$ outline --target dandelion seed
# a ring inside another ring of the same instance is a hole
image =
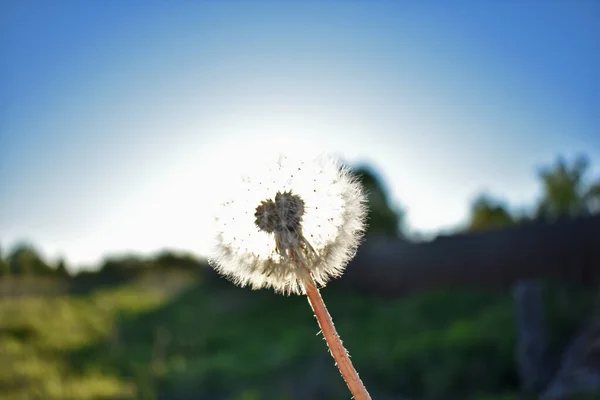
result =
[[[365,198],[361,186],[351,174],[334,158],[321,156],[308,163],[281,155],[274,163],[261,166],[254,174],[244,176],[239,183],[231,183],[237,188],[220,208],[216,222],[216,244],[211,263],[218,272],[242,286],[250,286],[254,289],[270,287],[279,293],[305,293],[303,282],[309,272],[318,285],[325,285],[329,280],[342,274],[348,261],[353,257],[364,230],[365,208]],[[261,184],[266,180],[274,184],[268,188]]]

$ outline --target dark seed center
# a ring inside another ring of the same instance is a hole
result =
[[[288,192],[278,192],[275,197],[274,201],[270,199],[262,201],[256,209],[255,216],[256,217],[255,224],[262,230],[269,233],[277,232],[281,234],[289,232],[293,232],[300,233],[301,220],[304,213],[304,202],[299,196]]]

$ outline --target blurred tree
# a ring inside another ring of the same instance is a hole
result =
[[[543,194],[536,211],[536,219],[550,220],[562,217],[569,217],[587,215],[600,211],[600,181],[593,184],[588,184],[586,178],[589,165],[588,157],[580,155],[570,164],[562,157],[558,158],[554,165],[540,169],[539,175],[542,181],[543,189]]]
[[[154,257],[154,262],[158,267],[163,268],[176,268],[195,269],[200,267],[201,263],[197,260],[190,254],[179,254],[172,251],[167,250],[163,250]]]
[[[492,198],[490,195],[484,194],[478,197],[474,202],[471,208],[470,222],[467,231],[479,231],[506,227],[516,224],[516,220],[507,209],[503,201]]]
[[[52,274],[52,270],[41,257],[35,248],[28,244],[19,244],[12,251],[8,258],[9,267],[11,274],[17,275]]]
[[[125,254],[127,255],[111,256],[105,258],[99,271],[104,275],[112,279],[132,278],[143,272],[146,272],[157,265],[152,261],[146,260],[138,255],[130,254]]]
[[[586,198],[585,200],[588,206],[590,213],[595,214],[600,213],[600,178],[595,183],[591,185],[586,192]]]
[[[3,250],[2,252],[2,248],[0,245],[0,277],[3,276],[10,275],[9,265],[7,261],[5,260]]]
[[[61,257],[58,261],[56,265],[55,272],[58,276],[62,277],[66,277],[70,276],[67,270],[65,260]]]
[[[369,208],[367,221],[368,225],[366,236],[391,236],[404,237],[405,233],[403,227],[404,215],[404,211],[395,207],[391,206],[387,195],[387,191],[377,174],[371,168],[364,166],[356,168],[352,171],[362,183],[367,194]]]

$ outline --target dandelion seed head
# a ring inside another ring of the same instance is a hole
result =
[[[278,292],[291,293],[304,293],[303,280],[309,272],[318,284],[324,285],[332,278],[342,274],[347,263],[354,255],[364,230],[365,209],[365,197],[361,186],[345,167],[341,166],[337,159],[325,156],[306,161],[287,156],[279,156],[274,162],[261,164],[230,186],[231,192],[225,195],[226,199],[218,209],[215,221],[215,244],[210,263],[220,273],[242,286],[250,286],[255,289],[270,287]]]
[[[268,233],[273,233],[277,227],[279,220],[277,213],[277,208],[275,202],[269,199],[270,200],[262,201],[261,204],[256,208],[255,217],[256,217],[255,224],[262,230]]]

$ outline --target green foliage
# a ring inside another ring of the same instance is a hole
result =
[[[367,232],[367,236],[399,236],[403,233],[401,228],[405,212],[390,205],[390,201],[388,198],[387,191],[380,179],[373,170],[367,167],[360,167],[353,170],[353,172],[361,182],[367,193],[369,210],[367,219],[368,225]]]
[[[540,169],[539,175],[542,182],[543,196],[537,207],[536,216],[541,219],[554,219],[560,217],[568,217],[591,214],[600,210],[600,182],[591,185],[586,178],[589,166],[589,159],[581,154],[570,164],[562,157],[558,158],[554,165]]]
[[[163,268],[174,268],[191,269],[189,270],[197,269],[199,265],[199,261],[189,254],[180,254],[170,251],[165,250],[157,254],[154,258],[155,263]]]
[[[569,164],[563,157],[558,157],[554,164],[540,169],[539,174],[542,186],[542,196],[535,208],[535,212],[531,215],[522,215],[518,216],[511,213],[506,203],[487,194],[480,195],[471,205],[470,221],[466,231],[481,231],[506,227],[534,220],[554,220],[561,217],[574,217],[594,214],[600,212],[600,180],[594,182],[587,178],[589,163],[587,157],[580,155]]]
[[[2,258],[0,258],[0,277],[10,275],[10,268],[8,262]]]
[[[64,277],[68,277],[69,275],[67,269],[65,260],[61,257],[56,264],[55,273],[58,276]]]
[[[479,231],[491,229],[502,228],[514,225],[516,222],[515,218],[511,215],[504,203],[495,199],[488,195],[480,195],[474,202],[471,208],[471,215],[468,230],[471,231]]]
[[[0,299],[0,389],[4,398],[85,399],[108,398],[133,399],[180,398],[243,399],[348,398],[348,392],[333,363],[305,298],[278,296],[268,291],[251,291],[230,285],[194,284],[196,274],[180,272],[165,274],[155,271],[129,285],[93,291],[83,295]],[[515,338],[512,299],[503,294],[457,291],[438,292],[396,301],[363,296],[331,287],[322,291],[338,329],[366,385],[377,398],[397,398],[402,395],[423,399],[508,399],[518,388],[514,357]],[[573,310],[552,306],[552,324],[568,319]]]
[[[92,284],[101,281],[108,283],[120,283],[137,278],[150,271],[161,270],[167,271],[172,269],[181,270],[198,271],[202,270],[207,266],[206,261],[197,259],[189,254],[165,250],[153,256],[141,256],[134,254],[114,255],[105,258],[98,269],[91,271],[79,271],[75,277],[70,276],[65,259],[60,257],[54,266],[45,261],[36,249],[31,244],[19,244],[13,248],[8,257],[5,260],[0,252],[0,276],[39,276],[39,275],[60,277],[74,279],[78,281],[88,281]]]
[[[103,263],[101,269],[102,273],[117,278],[126,278],[133,277],[144,271],[153,268],[155,265],[154,260],[148,260],[135,255],[127,255],[123,256],[106,258]]]
[[[42,258],[34,247],[28,244],[20,244],[13,249],[13,251],[9,254],[7,262],[9,271],[11,275],[48,275],[54,272]]]

